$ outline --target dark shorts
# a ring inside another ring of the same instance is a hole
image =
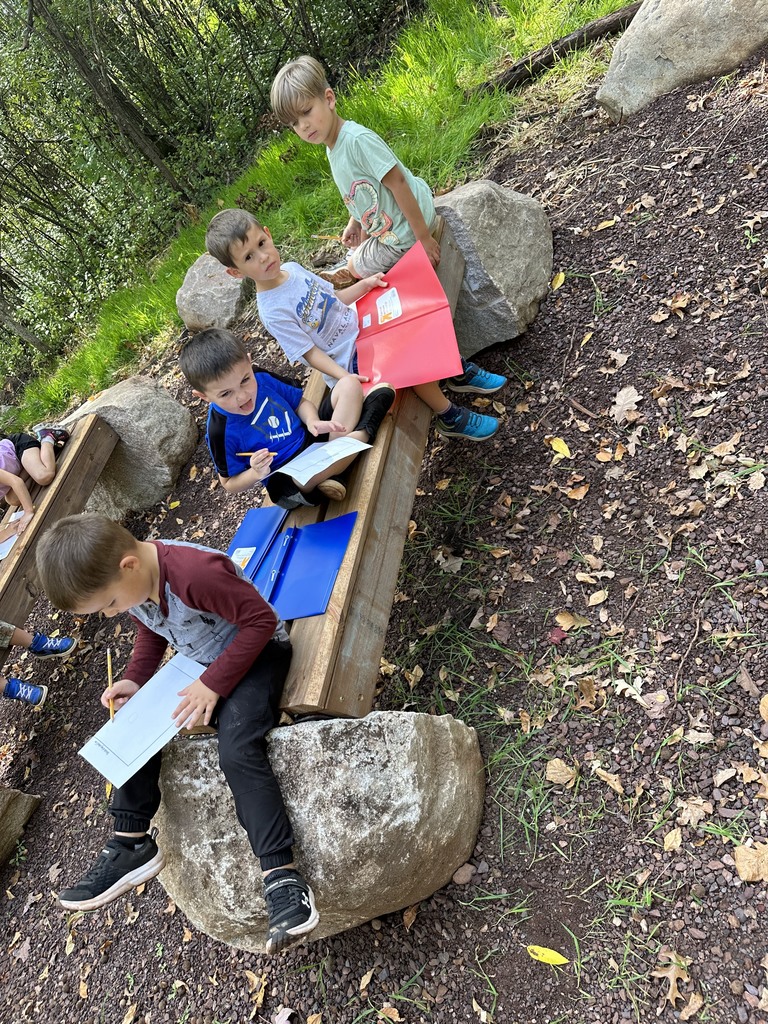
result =
[[[316,492],[303,494],[290,476],[277,470],[270,474],[265,483],[266,489],[270,498],[276,505],[288,509],[292,509],[302,506],[310,506],[319,504],[323,500],[322,495]],[[304,439],[300,448],[292,455],[293,459],[312,444],[318,442],[326,442],[329,437],[328,433],[314,436],[304,427]],[[326,420],[332,419],[333,411],[330,395],[325,395],[318,408],[318,412],[321,419]]]
[[[6,436],[13,443],[17,456],[20,460],[23,453],[29,449],[41,449],[41,442],[35,437],[26,433],[14,433]]]

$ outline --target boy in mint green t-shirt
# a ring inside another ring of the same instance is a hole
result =
[[[352,121],[344,121],[336,111],[336,96],[328,84],[323,67],[313,57],[303,56],[281,68],[271,87],[271,103],[276,116],[306,142],[326,146],[332,174],[351,217],[341,236],[342,242],[352,250],[347,262],[321,276],[339,287],[390,269],[419,240],[435,268],[440,262],[440,246],[431,233],[437,216],[428,183],[410,172],[376,133]],[[443,394],[438,381],[413,388],[437,416],[437,430],[445,436],[485,441],[496,433],[500,424],[496,419],[455,405]],[[463,374],[446,381],[451,391],[489,395],[498,391],[507,383],[505,377],[491,373],[462,359]]]

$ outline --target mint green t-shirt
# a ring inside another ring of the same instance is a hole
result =
[[[332,149],[327,149],[332,175],[350,215],[360,222],[367,235],[377,238],[383,243],[406,251],[417,241],[407,220],[401,211],[392,193],[382,183],[383,176],[396,166],[401,170],[417,201],[427,225],[431,225],[435,217],[435,208],[430,188],[424,180],[413,175],[397,158],[389,146],[374,132],[352,121],[345,121]]]

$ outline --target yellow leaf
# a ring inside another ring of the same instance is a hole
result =
[[[138,1006],[139,1004],[135,1003],[130,1005],[123,1018],[121,1024],[133,1024]]]
[[[550,948],[536,945],[527,945],[527,951],[530,957],[535,960],[552,965],[561,965],[571,962],[565,957],[560,953]]]
[[[169,503],[169,509],[174,509],[178,507],[182,503],[178,500]]]
[[[565,280],[565,275],[562,271],[558,271],[553,277],[551,281],[551,289],[554,291],[560,288],[564,284]]]
[[[195,464],[190,468],[189,475],[189,480],[193,482],[196,478],[198,473],[198,468]]]
[[[677,851],[680,849],[682,842],[682,833],[680,828],[677,827],[669,831],[664,837],[663,847],[666,852]]]
[[[610,219],[601,221],[594,230],[599,231],[604,230],[611,227],[615,225],[616,221],[615,217]]]
[[[87,982],[81,979],[79,985],[79,994],[80,998],[84,1000],[88,998],[88,989]]]
[[[322,1013],[318,1013],[316,1014],[312,1014],[309,1016],[307,1018],[306,1024],[322,1024]]]
[[[566,492],[568,498],[575,500],[582,500],[586,495],[590,487],[589,483],[585,483]]]
[[[510,549],[496,547],[489,550],[489,554],[493,557],[497,559],[504,557],[510,554]]]
[[[106,799],[109,800],[111,796],[113,787],[111,782],[107,781],[105,787]]]
[[[548,437],[544,439],[556,453],[562,457],[571,458],[571,452],[566,442],[562,439],[558,437]]]
[[[371,969],[363,975],[360,981],[360,986],[359,986],[361,993],[365,991],[368,987],[370,983],[374,973],[374,969]]]
[[[733,856],[738,875],[742,880],[747,882],[768,881],[768,843],[756,843],[754,847],[736,846],[733,851]]]
[[[768,722],[768,693],[761,698],[759,708],[760,715],[764,722]]]
[[[376,1011],[379,1018],[396,1022],[400,1022],[402,1018],[400,1016],[398,1010],[394,1007],[387,1006]],[[307,1024],[311,1024],[310,1020],[308,1019]]]
[[[608,598],[608,590],[602,589],[591,594],[588,600],[588,606],[592,607],[601,604]]]
[[[702,418],[708,416],[712,412],[715,407],[715,403],[711,403],[711,404],[700,408],[696,410],[692,413],[692,417]]]
[[[451,478],[445,478],[436,483],[435,489],[441,491],[447,489],[451,481]]]
[[[498,613],[494,613],[489,617],[486,627],[486,632],[492,632],[498,623]]]
[[[611,773],[601,768],[597,768],[595,771],[595,775],[603,781],[615,792],[619,795],[624,795],[624,790],[618,774]]]
[[[595,458],[600,462],[609,462],[613,460],[613,455],[611,449],[602,449],[596,453]]]
[[[567,632],[574,627],[579,628],[589,625],[589,620],[580,614],[575,614],[568,611],[564,611],[556,614],[555,619],[560,628]]]
[[[73,933],[70,931],[68,933],[65,945],[65,954],[70,955],[74,950],[75,945]]]

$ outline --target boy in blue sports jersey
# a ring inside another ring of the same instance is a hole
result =
[[[364,398],[359,378],[348,374],[317,407],[303,397],[302,390],[265,372],[255,372],[243,342],[228,330],[208,329],[193,336],[181,349],[179,364],[195,395],[209,404],[206,440],[223,488],[233,494],[263,482],[272,502],[286,509],[317,504],[324,498],[342,501],[347,491],[337,476],[355,460],[353,455],[316,475],[304,486],[279,469],[312,443],[346,436],[371,444],[396,394],[390,384],[381,383]]]

